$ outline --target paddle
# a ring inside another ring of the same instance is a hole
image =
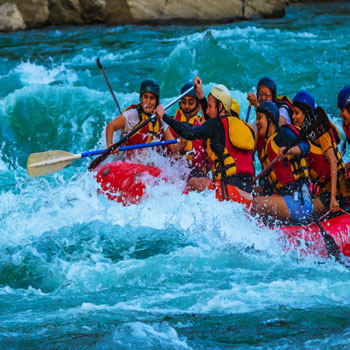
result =
[[[245,122],[248,123],[251,109],[251,105],[252,107],[251,103],[250,103],[248,108]]]
[[[313,213],[313,217],[316,224],[319,228],[324,240],[326,248],[327,251],[329,256],[334,257],[334,259],[338,262],[343,264],[346,265],[346,263],[343,255],[340,251],[333,237],[326,232],[323,228],[314,210]]]
[[[302,126],[301,131],[298,137],[292,142],[290,146],[284,149],[283,153],[284,155],[293,147],[302,140],[313,141],[322,135],[330,130],[330,123],[326,113],[325,112],[322,107],[318,106],[315,110],[306,117]],[[273,161],[256,176],[253,181],[254,185],[258,179],[260,179],[264,175],[271,170],[278,160],[277,156]]]
[[[123,137],[116,143],[111,146],[102,154],[98,157],[92,162],[91,163],[88,169],[90,171],[94,169],[103,161],[117,148],[124,143],[133,135],[137,132],[147,124],[153,119],[156,117],[156,114],[153,114],[143,122],[133,129],[133,130]],[[167,105],[163,109],[166,110],[176,103],[178,101],[185,96],[191,91],[195,88],[193,86],[180,95]]]
[[[101,63],[100,60],[100,58],[97,58],[97,63],[98,69],[99,67],[103,74],[110,91],[115,102],[118,108],[120,114],[122,114],[122,112],[118,102],[110,85],[108,80]]]
[[[36,177],[59,171],[68,165],[74,160],[86,157],[101,154],[107,150],[105,149],[101,150],[98,150],[86,152],[79,154],[73,154],[68,152],[57,150],[38,153],[34,153],[29,156],[27,162],[27,169],[28,175],[32,177]],[[119,147],[119,151],[124,151],[149,147],[163,146],[171,144],[177,143],[177,139],[173,140],[163,141],[141,144]]]

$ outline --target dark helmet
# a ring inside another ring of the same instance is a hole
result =
[[[263,113],[266,115],[266,118],[274,123],[277,128],[279,125],[279,119],[280,117],[279,110],[276,104],[271,101],[263,101],[259,106],[256,111],[258,114],[258,112]]]
[[[275,101],[276,99],[277,93],[277,89],[276,85],[274,81],[268,77],[264,77],[260,79],[257,86],[257,90],[258,92],[260,88],[264,87],[264,86],[269,88],[271,90],[272,94],[272,100]]]
[[[142,81],[140,89],[140,99],[145,92],[149,92],[155,95],[157,99],[157,101],[159,101],[160,93],[160,88],[158,83],[153,79],[147,79],[143,81]]]
[[[350,103],[350,86],[346,86],[339,92],[338,97],[338,107],[341,109],[347,107]]]
[[[193,82],[189,82],[185,84],[184,84],[181,90],[181,94],[182,94],[192,87],[193,87]],[[185,96],[194,97],[192,98],[198,99],[198,98],[194,89],[193,90],[186,94]]]
[[[297,93],[293,99],[293,105],[294,105],[299,108],[305,113],[306,113],[309,111],[313,111],[315,108],[315,101],[312,95],[305,91],[301,91]]]

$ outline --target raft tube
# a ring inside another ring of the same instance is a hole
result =
[[[163,175],[161,169],[153,166],[121,161],[117,161],[109,163],[98,168],[96,176],[97,182],[101,184],[100,192],[106,195],[108,199],[117,201],[126,205],[140,203],[146,192],[146,185],[154,186],[161,180],[168,182],[169,178]],[[317,225],[314,223],[306,226],[282,226],[275,228],[270,228],[278,234],[280,242],[285,252],[295,250],[300,258],[310,255],[321,258],[327,258],[329,257],[322,233]],[[344,214],[324,221],[320,223],[323,228],[333,238],[341,253],[345,256],[350,257],[350,214]],[[237,189],[237,201],[247,206],[249,204],[246,198],[241,196],[239,189]],[[220,194],[217,192],[217,198],[220,199]],[[185,189],[184,194],[189,193]]]

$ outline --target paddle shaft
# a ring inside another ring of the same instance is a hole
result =
[[[328,234],[323,228],[314,210],[313,212],[313,217],[316,224],[319,228],[324,240],[326,248],[327,251],[329,256],[334,257],[334,258],[337,262],[344,263],[343,258],[342,260],[342,255],[333,237]]]
[[[99,58],[97,58],[97,63],[98,69],[99,67],[103,74],[103,75],[108,86],[112,96],[116,104],[120,114],[122,114],[122,112],[118,102],[110,85],[108,80],[101,63]]]
[[[179,140],[175,139],[174,140],[160,141],[143,144],[139,144],[126,146],[119,147],[118,151],[125,151],[129,150],[146,148],[151,147],[164,146],[177,143],[178,141]],[[103,150],[98,150],[81,153],[81,158],[91,156],[102,154],[108,149],[101,149]]]
[[[102,154],[98,157],[92,162],[91,163],[88,169],[90,171],[94,169],[103,161],[107,158],[109,154],[111,154],[114,150],[118,148],[124,143],[132,136],[156,117],[156,113],[150,116],[150,117],[140,124],[129,133],[123,137],[116,143],[111,146]],[[172,106],[178,101],[185,96],[195,88],[193,87],[192,87],[186,91],[164,107],[164,110],[166,110]]]
[[[90,156],[98,155],[104,153],[107,149],[101,149],[103,150],[98,150],[85,152],[78,154],[62,155],[61,157],[57,157],[52,159],[48,159],[41,161],[32,163],[28,166],[31,168],[36,168],[64,162],[67,165],[74,160]],[[122,147],[119,148],[119,151],[126,151],[130,150],[146,148],[150,147],[165,146],[171,144],[177,143],[179,141],[176,139],[172,140],[164,141],[151,142],[151,143],[131,145]],[[48,151],[52,154],[54,152],[61,152],[59,151]],[[43,152],[46,153],[48,152]]]
[[[247,111],[246,119],[245,122],[248,123],[251,109],[251,105],[250,103]]]

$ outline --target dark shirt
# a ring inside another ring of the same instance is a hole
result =
[[[274,140],[278,147],[288,147],[296,140],[298,136],[286,125],[280,127]],[[310,146],[308,142],[303,140],[301,140],[295,145],[299,147],[301,151],[301,155],[299,157],[303,158],[306,157],[310,150]]]
[[[207,119],[204,123],[198,126],[193,126],[188,123],[182,122],[175,120],[164,114],[163,119],[179,136],[184,138],[188,140],[203,139],[210,139],[210,143],[213,150],[219,154],[223,154],[225,147],[225,131],[219,117]]]

